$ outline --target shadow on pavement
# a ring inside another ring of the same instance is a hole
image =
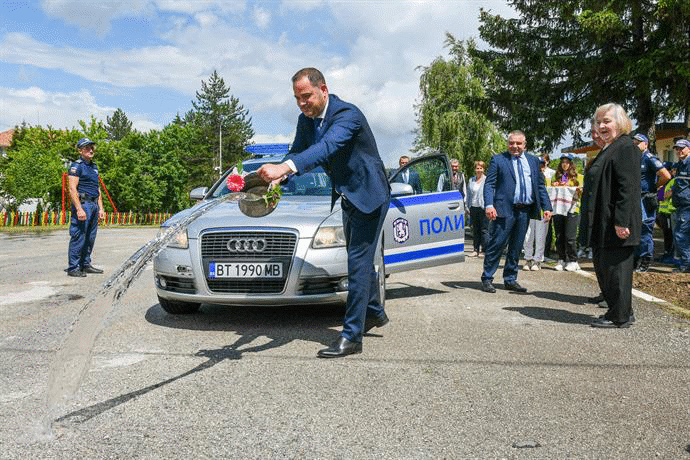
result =
[[[567,310],[538,307],[529,307],[504,307],[503,310],[517,312],[523,315],[534,319],[551,321],[563,323],[589,325],[593,321],[594,317],[588,314],[576,313]]]
[[[530,294],[536,297],[557,302],[563,302],[578,305],[586,305],[588,297],[584,296],[577,295],[565,294],[560,292],[538,291],[528,291],[527,294]]]
[[[178,375],[154,384],[69,413],[57,419],[57,423],[83,423],[103,413],[135,398],[183,378],[208,369],[225,360],[240,360],[245,353],[255,353],[282,346],[296,340],[310,341],[326,346],[330,345],[339,333],[330,328],[342,325],[343,306],[324,306],[265,308],[246,308],[204,305],[200,313],[189,315],[168,315],[156,304],[148,309],[145,316],[146,320],[158,326],[192,330],[215,331],[232,331],[240,336],[233,343],[214,349],[201,349],[193,355],[208,359],[195,367]],[[253,346],[248,346],[258,338],[269,338],[268,342]]]
[[[446,291],[430,288],[408,285],[404,287],[386,287],[386,299],[389,300],[418,297],[447,293]]]
[[[482,285],[481,281],[443,281],[440,283],[447,287],[454,289],[467,289],[482,290]]]

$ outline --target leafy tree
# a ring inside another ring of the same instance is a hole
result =
[[[238,99],[230,94],[230,89],[215,70],[210,76],[208,82],[202,81],[201,90],[196,92],[196,100],[192,102],[193,109],[185,114],[184,123],[196,126],[200,144],[204,146],[206,150],[194,152],[197,156],[186,158],[191,170],[190,179],[190,186],[203,185],[208,185],[218,178],[218,171],[223,171],[230,165],[234,164],[245,155],[244,148],[254,134],[248,112],[240,103]],[[181,119],[177,116],[176,123]],[[222,164],[219,163],[222,154]]]
[[[16,127],[12,144],[8,150],[6,160],[3,164],[0,173],[0,189],[5,198],[10,202],[12,208],[17,208],[31,198],[39,198],[56,208],[61,199],[62,174],[65,170],[66,161],[62,155],[69,141],[69,136],[67,132],[37,127],[32,127],[24,124],[20,127]]]
[[[493,49],[472,51],[473,55],[483,60],[493,71],[496,80],[490,83],[489,97],[495,101],[495,108],[487,113],[505,129],[523,129],[530,138],[537,138],[545,149],[551,150],[566,133],[570,132],[576,140],[580,140],[580,132],[598,105],[612,101],[620,103],[634,116],[643,131],[648,131],[658,119],[667,119],[684,112],[687,118],[689,70],[686,57],[690,54],[690,3],[685,0],[611,0],[604,2],[596,0],[508,0],[521,17],[514,19],[506,19],[483,10],[480,14],[480,35]]]
[[[162,195],[162,185],[156,181],[155,170],[157,166],[149,153],[121,146],[118,151],[114,164],[104,175],[110,185],[109,189],[119,210],[130,211],[141,211],[158,210]]]
[[[81,130],[56,130],[49,126],[45,128],[39,126],[33,127],[26,124],[16,128],[12,144],[8,150],[7,157],[0,166],[0,189],[5,197],[17,207],[30,198],[39,198],[48,203],[48,207],[55,209],[60,208],[62,197],[62,174],[66,172],[71,163],[80,157],[76,145],[79,139],[86,136],[97,142],[98,145],[94,159],[101,173],[113,162],[113,146],[103,140],[108,136],[102,123],[92,117],[89,124],[80,120]],[[104,200],[107,210],[110,205]]]
[[[108,133],[108,139],[113,140],[121,140],[132,131],[132,122],[127,117],[125,113],[119,108],[114,112],[112,117],[106,117],[107,124],[106,129]]]
[[[176,212],[189,206],[189,169],[186,162],[186,158],[199,154],[200,150],[196,135],[196,128],[192,125],[170,124],[161,131],[153,130],[147,133],[132,132],[121,141],[113,143],[115,161],[102,175],[119,209],[137,211],[148,211],[156,210]]]
[[[493,152],[505,147],[505,141],[496,128],[489,120],[485,114],[488,101],[482,78],[489,78],[486,68],[482,62],[471,58],[469,51],[476,47],[473,41],[464,42],[456,40],[452,35],[447,34],[445,46],[449,48],[450,60],[437,57],[429,67],[423,67],[420,82],[422,101],[417,107],[418,128],[415,149],[419,150],[425,147],[438,149],[459,160],[463,171],[470,175],[474,170],[473,162],[479,160],[488,160]]]

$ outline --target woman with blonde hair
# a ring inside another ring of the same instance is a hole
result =
[[[587,244],[593,248],[593,261],[601,291],[608,307],[607,313],[590,325],[600,328],[629,328],[634,320],[632,308],[632,277],[634,265],[634,251],[640,240],[641,223],[639,150],[634,144],[629,134],[632,130],[632,124],[626,112],[619,104],[610,103],[601,106],[595,111],[596,129],[604,145],[602,151],[592,160],[584,180],[582,219],[582,231],[586,232]]]

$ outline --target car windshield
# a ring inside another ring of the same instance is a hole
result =
[[[326,172],[320,167],[299,176],[295,175],[291,176],[281,186],[283,196],[331,196],[331,185],[330,180]],[[230,169],[224,176],[222,180],[217,183],[211,195],[214,198],[230,193],[227,187],[227,177],[234,172]],[[243,164],[243,169],[245,173],[254,172],[264,163],[253,160]]]

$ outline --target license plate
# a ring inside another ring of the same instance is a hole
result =
[[[222,278],[237,278],[241,279],[264,278],[283,278],[283,264],[279,262],[209,262],[209,278],[213,279]]]

